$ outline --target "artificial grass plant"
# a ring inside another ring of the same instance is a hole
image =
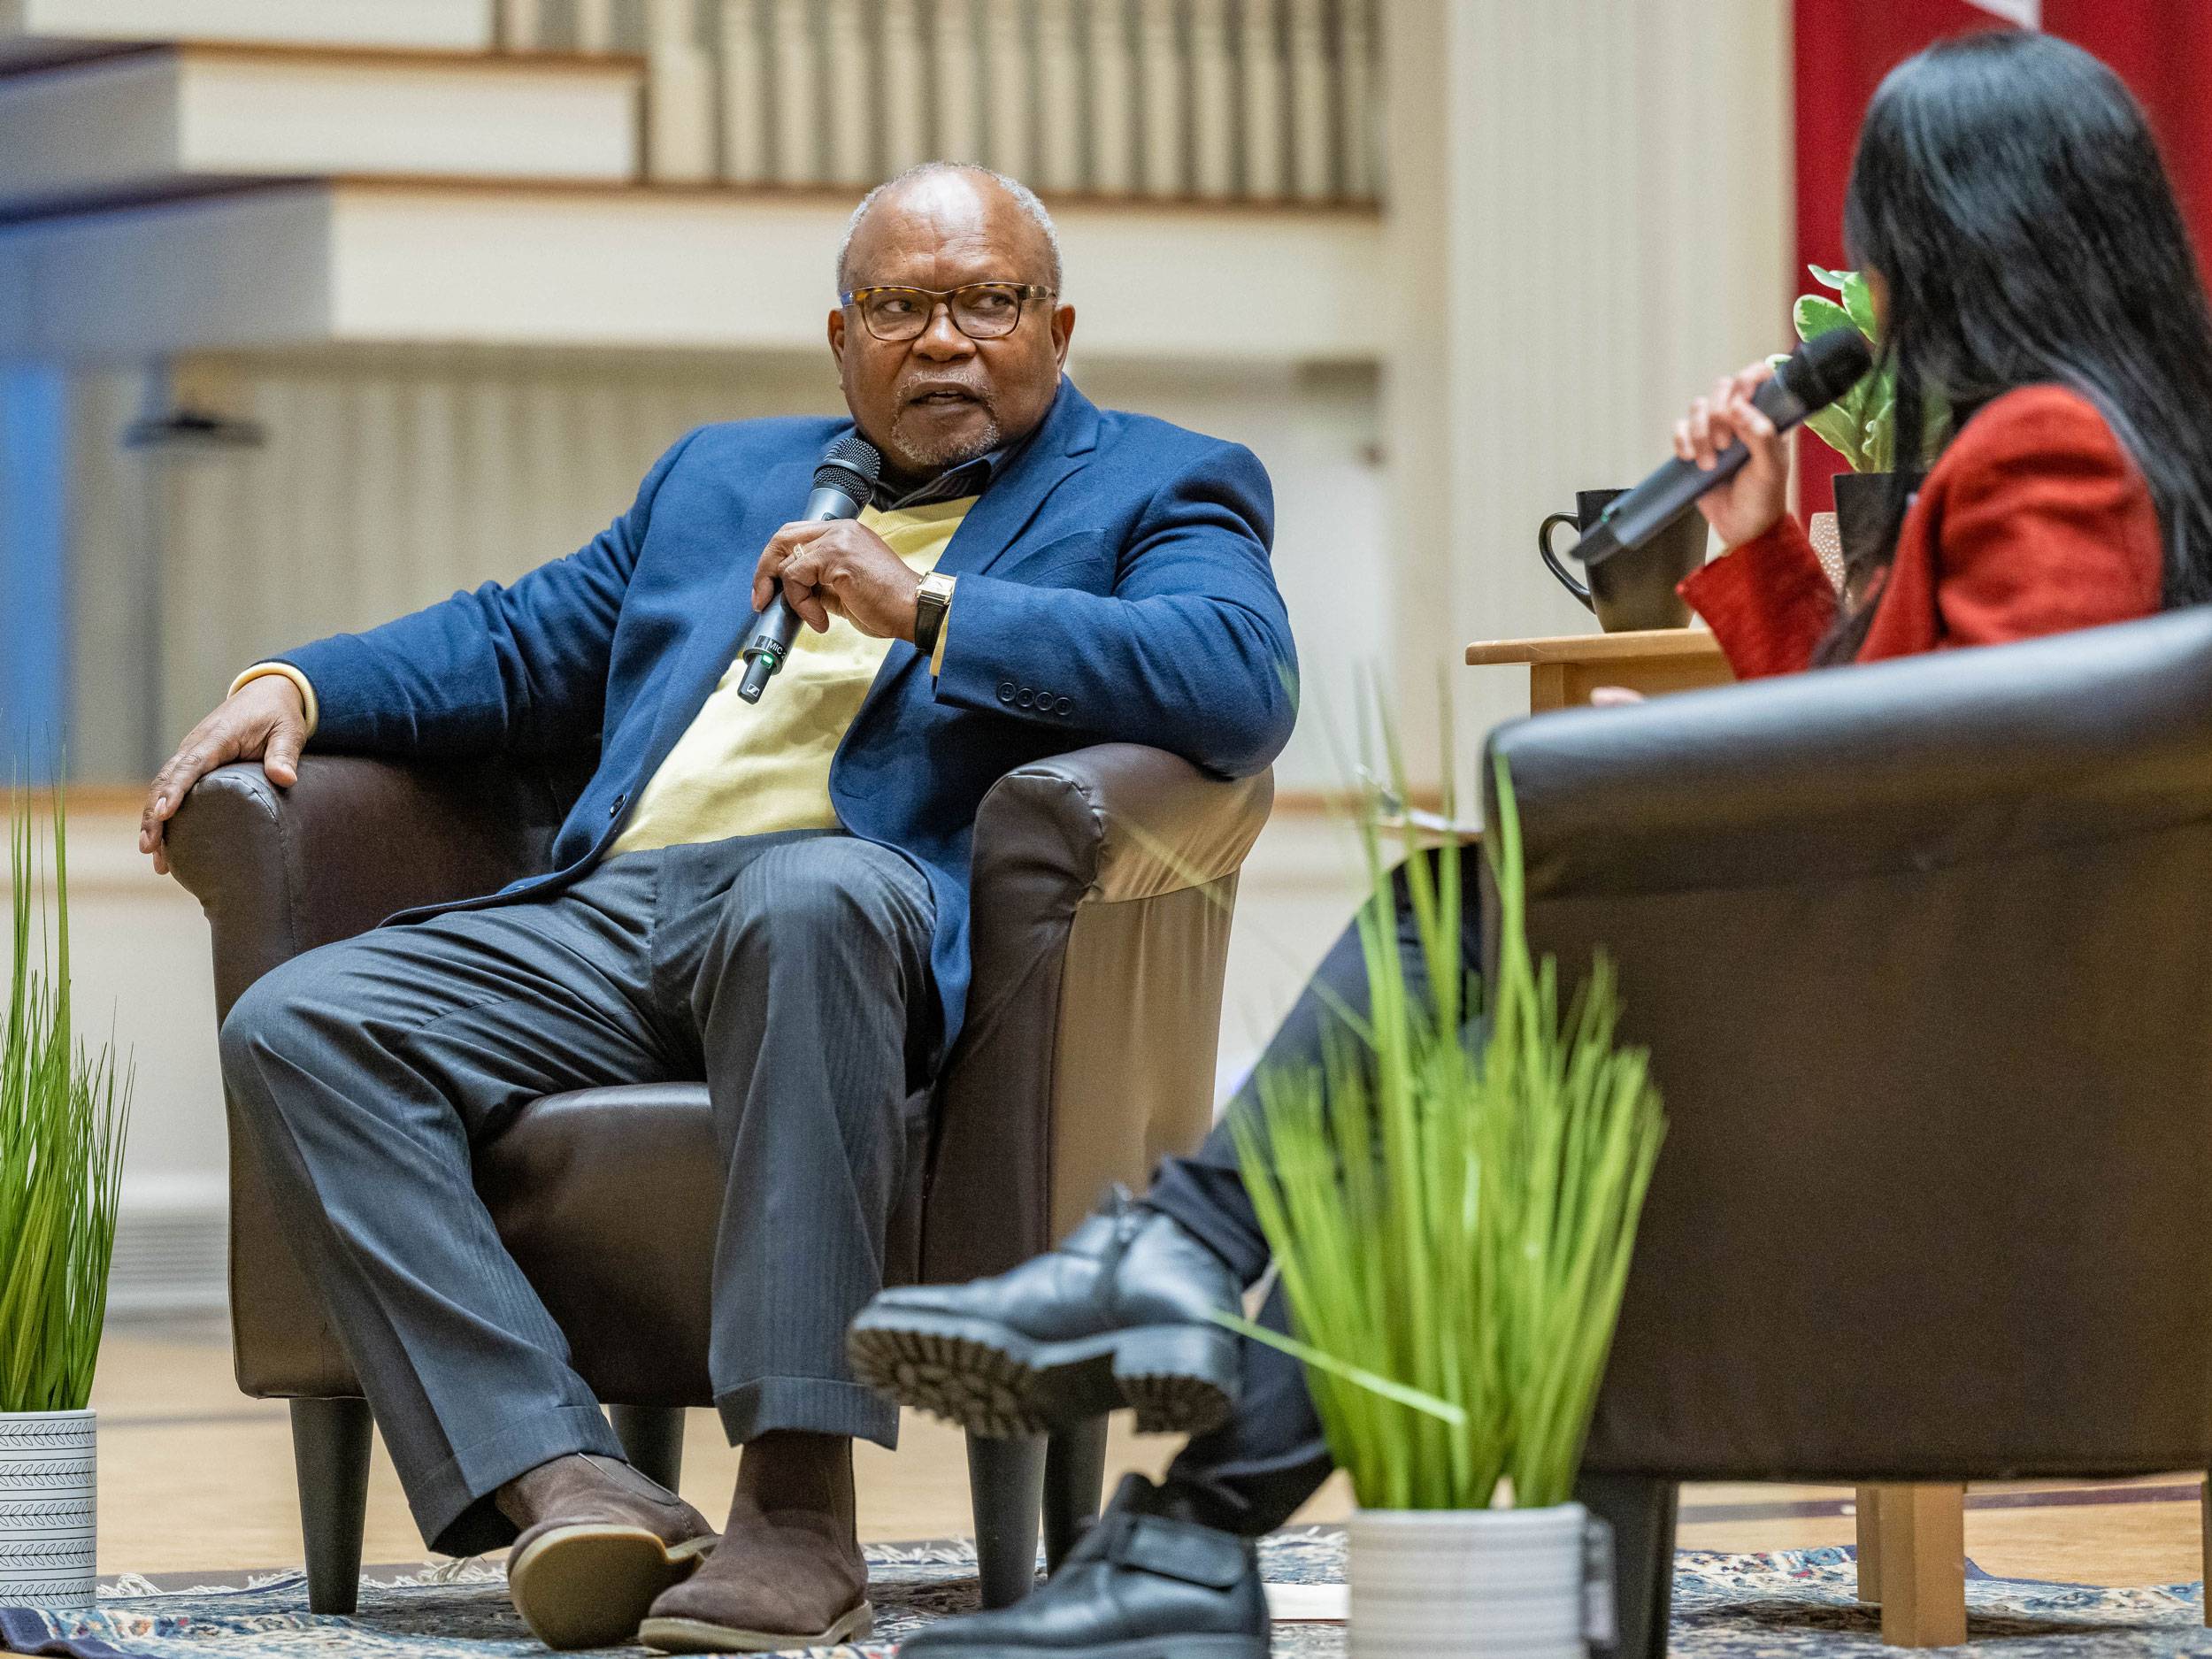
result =
[[[1601,954],[1562,1014],[1555,961],[1532,962],[1526,941],[1519,826],[1509,775],[1499,762],[1497,818],[1486,839],[1499,903],[1498,967],[1479,1020],[1462,1032],[1483,996],[1461,951],[1462,850],[1454,838],[1425,851],[1405,829],[1406,876],[1431,990],[1409,987],[1398,954],[1381,790],[1370,786],[1360,826],[1372,894],[1359,919],[1372,1003],[1364,1019],[1342,1010],[1325,1064],[1262,1075],[1259,1113],[1233,1120],[1246,1182],[1276,1260],[1297,1335],[1287,1340],[1242,1320],[1224,1322],[1302,1357],[1332,1450],[1366,1508],[1431,1510],[1491,1508],[1507,1481],[1517,1507],[1549,1506],[1569,1499],[1617,1318],[1640,1209],[1665,1127],[1644,1051],[1616,1046],[1617,1011],[1612,966]]]
[[[83,1409],[88,1399],[104,1314],[130,1089],[107,1044],[92,1052],[72,1037],[65,806],[55,796],[52,932],[49,935],[43,880],[35,865],[32,820],[19,791],[11,810],[12,969],[4,1032],[0,1033],[0,1413]],[[33,931],[40,935],[40,964],[30,961]]]

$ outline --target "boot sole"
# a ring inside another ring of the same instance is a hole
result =
[[[671,1546],[646,1528],[608,1524],[583,1523],[551,1529],[534,1540],[507,1563],[510,1598],[529,1628],[549,1648],[572,1649],[610,1646],[631,1640],[657,1596],[691,1576],[716,1540],[710,1535]]]
[[[1202,1434],[1223,1424],[1234,1409],[1240,1375],[1235,1335],[1224,1328],[1196,1325],[1148,1325],[1057,1344],[1035,1341],[995,1321],[888,1308],[860,1315],[848,1338],[849,1360],[857,1380],[986,1438],[1011,1438],[1062,1429],[1125,1406],[1134,1409],[1138,1432]]]
[[[864,1600],[822,1632],[812,1634],[775,1633],[748,1630],[688,1617],[652,1617],[645,1619],[636,1633],[644,1646],[657,1652],[680,1654],[773,1653],[799,1648],[827,1647],[866,1640],[873,1632],[873,1609]]]

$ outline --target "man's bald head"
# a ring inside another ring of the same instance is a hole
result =
[[[1032,190],[1015,179],[974,164],[933,161],[913,166],[867,192],[852,213],[838,252],[835,278],[841,295],[855,286],[855,250],[866,253],[870,221],[892,215],[923,217],[942,227],[964,221],[987,234],[996,229],[998,241],[1019,243],[1004,250],[1039,273],[1025,278],[1059,291],[1063,275],[1057,234],[1048,211]]]

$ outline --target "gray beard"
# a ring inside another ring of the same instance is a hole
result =
[[[910,464],[910,470],[922,476],[933,475],[979,458],[1001,447],[1004,434],[995,414],[986,408],[984,431],[978,438],[962,442],[914,443],[903,433],[903,419],[895,424],[894,431]]]

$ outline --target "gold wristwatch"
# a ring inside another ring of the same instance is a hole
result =
[[[933,655],[949,610],[956,581],[953,575],[933,572],[921,578],[917,596],[917,613],[915,629],[915,645],[925,658]]]

